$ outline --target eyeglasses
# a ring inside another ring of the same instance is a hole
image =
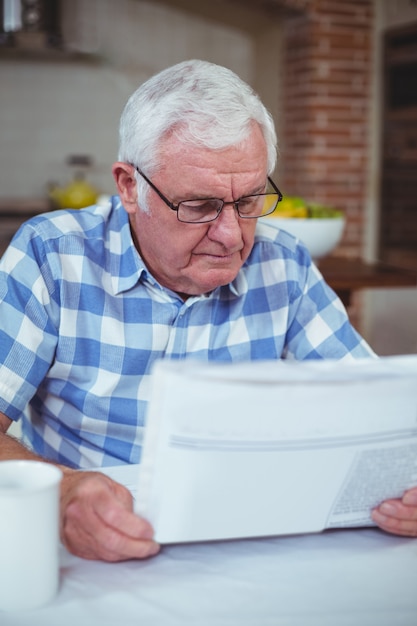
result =
[[[227,202],[221,199],[213,198],[200,198],[185,200],[180,202],[176,205],[169,201],[142,171],[136,166],[131,164],[141,176],[158,195],[169,208],[177,213],[177,218],[180,222],[189,223],[205,223],[213,221],[217,219],[225,205],[233,205],[241,219],[256,219],[273,213],[278,204],[284,197],[271,179],[268,176],[268,187],[271,191],[264,193],[245,196],[233,201]]]

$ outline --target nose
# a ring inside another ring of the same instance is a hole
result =
[[[208,237],[212,240],[220,243],[229,250],[236,248],[240,249],[242,242],[242,232],[238,214],[236,209],[238,204],[234,202],[229,202],[224,204],[221,212],[216,220],[212,222],[208,231]]]

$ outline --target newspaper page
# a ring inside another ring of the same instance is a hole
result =
[[[136,499],[137,512],[152,522],[157,542],[166,543],[315,532],[326,528],[373,525],[370,514],[372,508],[387,498],[400,497],[407,488],[417,485],[417,355],[353,361],[257,362],[238,364],[199,363],[195,361],[159,361],[154,368],[150,403]]]

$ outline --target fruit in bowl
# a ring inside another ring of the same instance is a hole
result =
[[[299,238],[307,247],[313,259],[322,258],[331,252],[341,240],[345,224],[344,214],[339,210],[315,203],[308,203],[302,197],[289,196],[282,199],[274,212],[268,216],[264,220],[272,220],[271,223]]]

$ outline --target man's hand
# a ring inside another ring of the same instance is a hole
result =
[[[146,558],[159,552],[159,545],[152,540],[153,530],[150,524],[133,512],[133,500],[129,491],[123,486],[115,482],[105,475],[95,472],[82,472],[69,470],[64,472],[61,490],[61,539],[69,551],[82,558],[110,561],[120,561],[135,558]]]
[[[388,500],[382,503],[373,511],[372,516],[373,520],[381,529],[394,534],[413,537],[417,537],[417,487],[406,491],[401,499],[396,499]]]

